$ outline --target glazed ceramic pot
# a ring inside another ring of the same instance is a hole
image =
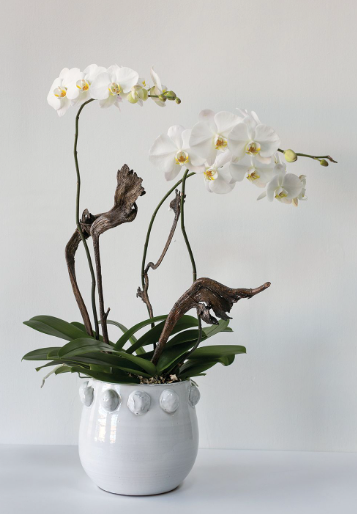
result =
[[[189,381],[178,382],[170,384],[140,385],[113,384],[89,379],[80,386],[80,396],[83,406],[79,436],[79,454],[83,468],[97,486],[108,492],[126,495],[151,495],[171,491],[181,484],[192,468],[196,458],[198,447],[198,428],[195,408],[200,396],[198,388]]]

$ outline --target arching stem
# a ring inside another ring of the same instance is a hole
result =
[[[91,99],[86,102],[80,107],[76,116],[75,127],[74,155],[74,156],[77,179],[76,206],[76,225],[84,246],[87,259],[92,280],[91,294],[91,298],[94,322],[95,327],[96,339],[99,339],[99,328],[95,296],[96,282],[94,270],[88,246],[81,227],[79,215],[80,194],[81,182],[78,160],[77,148],[79,132],[79,118],[82,111],[85,106],[93,101],[95,101]]]
[[[185,227],[184,207],[185,197],[185,188],[186,180],[189,175],[189,170],[186,170],[183,177],[182,181],[181,194],[181,203],[180,207],[181,223],[181,228],[182,232],[187,248],[190,257],[192,268],[193,282],[195,282],[197,278],[197,272],[196,265],[191,247],[188,238]]]
[[[167,192],[158,205],[155,210],[151,218],[147,232],[146,239],[144,245],[142,261],[141,270],[141,280],[143,291],[145,287],[145,270],[147,254],[150,237],[153,225],[158,212],[161,207],[166,200],[177,187],[182,183],[183,179],[181,179]],[[196,173],[191,173],[187,174],[185,180],[190,177]],[[147,306],[149,315],[151,314]]]
[[[180,208],[181,222],[181,228],[184,238],[188,251],[191,261],[192,266],[193,284],[197,278],[197,272],[195,260],[193,254],[188,238],[185,227],[184,207],[185,197],[185,190],[186,180],[188,176],[188,170],[186,170],[182,180],[181,204]],[[194,347],[197,348],[201,342],[202,338],[202,323],[201,316],[197,313],[198,319],[198,339]]]
[[[296,153],[297,156],[305,157],[313,159],[313,160],[328,159],[330,162],[337,163],[332,157],[328,155],[320,156],[315,156],[307,154],[301,153]],[[285,150],[279,148],[278,151],[284,154]]]

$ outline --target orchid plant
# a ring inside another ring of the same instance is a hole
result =
[[[206,370],[218,363],[231,365],[236,355],[245,352],[245,347],[234,345],[200,345],[207,339],[221,332],[231,332],[228,315],[234,303],[243,298],[250,298],[268,288],[269,282],[253,289],[227,287],[210,278],[197,278],[196,264],[185,226],[186,181],[189,177],[201,175],[208,192],[222,194],[230,193],[237,183],[246,178],[254,185],[264,190],[257,199],[265,198],[297,206],[300,200],[306,200],[306,177],[287,172],[286,163],[293,163],[300,157],[307,157],[315,160],[325,167],[334,160],[329,155],[315,156],[282,149],[280,138],[274,129],[260,122],[257,113],[239,109],[234,112],[203,110],[192,130],[175,124],[156,139],[148,153],[151,161],[169,181],[183,175],[160,201],[151,217],[144,245],[141,270],[141,284],[136,293],[146,305],[149,317],[128,328],[120,322],[108,319],[109,309],[105,310],[99,239],[105,231],[135,220],[138,212],[137,199],[145,193],[141,179],[125,164],[118,172],[113,207],[105,213],[92,214],[86,208],[80,218],[80,200],[81,180],[77,150],[80,114],[85,106],[96,100],[103,109],[114,105],[119,108],[126,103],[142,106],[149,98],[163,108],[169,101],[182,102],[175,93],[162,84],[156,72],[151,68],[152,85],[147,86],[145,80],[133,69],[116,65],[106,68],[92,64],[82,71],[77,68],[63,69],[50,88],[47,100],[60,117],[72,106],[76,107],[74,157],[77,180],[76,203],[76,228],[66,247],[66,260],[71,284],[83,322],[68,322],[52,316],[36,316],[24,323],[37,331],[65,340],[65,345],[41,348],[27,353],[23,359],[48,362],[35,369],[52,368],[43,381],[52,374],[73,373],[107,382],[120,383],[167,383],[204,375]],[[176,302],[168,314],[155,316],[149,296],[149,271],[159,267],[169,248],[179,221],[191,262],[193,283]],[[156,263],[147,262],[147,254],[152,230],[158,211],[175,191],[170,206],[175,216],[165,245]],[[75,255],[80,243],[84,246],[91,278],[92,321],[76,280]],[[117,327],[123,333],[115,343],[109,337],[108,329],[110,325]],[[95,261],[94,265],[87,241],[91,236]],[[196,316],[186,315],[192,309],[196,311]],[[99,301],[99,317],[97,310],[97,292]],[[139,336],[138,332],[151,327]]]

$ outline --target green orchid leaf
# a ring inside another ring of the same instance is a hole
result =
[[[82,337],[71,341],[62,347],[58,352],[58,356],[61,358],[70,358],[70,357],[86,353],[94,350],[111,351],[113,350],[112,346],[106,343],[87,337]]]
[[[122,349],[127,341],[138,331],[148,325],[154,323],[158,321],[161,321],[167,318],[167,315],[160,315],[162,316],[157,316],[153,318],[150,318],[135,325],[125,332],[119,339],[115,345],[115,349],[118,350]]]
[[[134,384],[141,383],[139,379],[135,377],[131,377],[124,373],[108,373],[91,370],[84,369],[79,366],[71,366],[71,373],[80,373],[89,377],[102,381],[112,383],[116,383],[120,384],[123,383],[128,384],[132,383]]]
[[[187,330],[182,332],[181,332],[176,335],[173,337],[166,343],[165,348],[167,348],[188,342],[197,342],[199,335],[199,330]],[[206,339],[207,339],[207,337],[203,331],[202,332],[202,341]]]
[[[113,367],[120,368],[128,372],[149,377],[156,375],[156,366],[151,362],[136,356],[130,355],[123,351],[112,352],[108,353],[95,349],[94,350],[90,350],[82,354],[79,354],[75,357],[70,357],[80,362],[89,362],[92,364],[105,364]]]
[[[92,337],[87,334],[84,324],[79,322],[71,322],[71,324],[84,332],[87,336],[88,337]],[[96,338],[96,333],[93,329],[93,338]],[[99,336],[99,340],[102,341],[103,341],[103,337],[100,335]],[[110,342],[110,344],[114,344],[112,343]]]
[[[72,366],[64,365],[66,366],[62,366],[54,371],[55,375],[57,375],[65,373],[71,373],[73,372],[73,368]],[[88,371],[88,370],[84,368],[80,368],[81,370],[80,372],[84,372]],[[79,373],[79,371],[77,372]]]
[[[190,341],[192,342],[184,343],[179,345],[173,346],[170,348],[165,348],[158,361],[157,366],[157,374],[160,376],[163,372],[167,373],[177,365],[180,361],[185,353],[190,350],[195,343],[194,341]]]
[[[32,318],[28,321],[25,321],[24,324],[40,332],[63,339],[70,341],[77,338],[84,337],[89,337],[85,331],[84,332],[80,329],[72,324],[67,322],[63,320],[52,316],[40,315]]]
[[[59,351],[61,347],[45,347],[47,348],[42,348],[34,350],[26,354],[22,357],[22,360],[48,360],[48,355],[51,351],[55,351],[57,352]]]
[[[107,324],[110,324],[115,326],[119,328],[123,333],[124,334],[128,332],[128,328],[122,324],[118,322],[110,320],[107,320]],[[129,341],[132,345],[136,343],[137,339],[134,335],[132,335],[129,337]],[[135,353],[140,354],[144,354],[145,352],[146,351],[142,348],[141,348]]]
[[[42,369],[47,367],[59,365],[64,363],[60,360],[55,360],[47,363],[46,364],[35,368],[37,372],[38,371]]]
[[[217,361],[214,360],[210,361],[208,360],[204,362],[192,361],[187,361],[181,366],[178,374],[179,378],[184,379],[189,378],[195,376],[201,376],[202,373],[217,364]]]
[[[235,358],[235,354],[230,354],[232,355],[226,355],[219,358],[218,361],[219,362],[225,366],[229,366],[230,365],[234,362]]]
[[[229,322],[231,320],[219,320],[218,325],[214,325],[207,327],[203,328],[203,331],[207,338],[211,337],[221,332],[233,332],[233,331],[229,326],[228,328]]]
[[[155,376],[157,372],[156,367],[152,362],[137,356],[132,355],[124,351],[113,351],[112,353],[113,355],[123,359],[128,360],[135,364],[147,372],[151,376]]]
[[[127,350],[128,353],[132,353],[142,346],[157,343],[160,337],[162,330],[164,326],[164,321],[147,332],[140,338],[137,341],[132,347]],[[178,321],[172,330],[171,335],[185,330],[194,327],[198,326],[198,319],[192,316],[184,315]]]
[[[219,358],[224,357],[231,355],[246,353],[246,349],[244,346],[232,345],[218,345],[214,346],[208,346],[197,348],[189,357],[190,360],[199,360],[202,358],[206,358],[214,360]]]

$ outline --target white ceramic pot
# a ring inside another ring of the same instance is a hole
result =
[[[195,408],[200,396],[197,387],[189,381],[179,382],[171,384],[143,385],[130,385],[107,383],[89,379],[80,386],[80,395],[83,405],[79,436],[79,454],[83,468],[96,485],[108,492],[127,495],[151,495],[167,492],[176,488],[184,479],[192,468],[196,458],[198,447],[198,428]]]

